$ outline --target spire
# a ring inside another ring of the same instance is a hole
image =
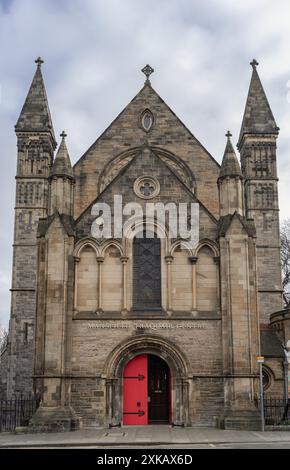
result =
[[[236,155],[231,141],[232,134],[231,134],[229,130],[226,135],[227,138],[227,142],[220,171],[219,178],[220,179],[228,176],[232,177],[236,177],[237,176],[242,177],[241,169]]]
[[[74,178],[73,171],[71,163],[66,144],[65,139],[68,135],[63,131],[61,135],[62,139],[61,143],[58,149],[58,151],[51,170],[50,176],[65,176],[73,179]]]
[[[41,68],[43,61],[40,57],[36,60],[37,68],[33,80],[15,128],[18,131],[50,132],[55,142],[54,131],[45,88]]]
[[[238,144],[239,145],[244,134],[277,134],[279,130],[276,123],[264,90],[257,71],[258,62],[254,59],[251,63],[252,69],[252,75],[247,99]]]

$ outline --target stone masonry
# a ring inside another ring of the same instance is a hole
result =
[[[18,143],[17,185],[11,319],[10,324],[6,394],[35,390],[41,394],[42,402],[30,424],[32,430],[72,430],[82,426],[123,425],[123,372],[126,364],[140,354],[157,355],[166,362],[170,371],[170,423],[188,426],[217,425],[228,429],[241,428],[257,429],[259,422],[257,403],[259,375],[256,357],[262,353],[266,355],[267,396],[282,396],[285,390],[284,356],[282,345],[289,339],[279,333],[277,316],[269,315],[279,312],[279,325],[289,319],[282,312],[276,154],[277,127],[258,74],[255,60],[238,146],[241,154],[241,167],[228,133],[221,167],[154,90],[148,76],[142,89],[72,168],[64,132],[55,158],[56,143],[41,71],[42,60],[38,58],[36,73],[16,127]],[[112,215],[118,217],[120,210],[115,205],[115,195],[122,196],[121,210],[128,204],[138,203],[145,211],[147,202],[184,204],[189,211],[193,203],[199,209],[199,240],[193,245],[179,233],[171,236],[170,213],[160,223],[152,213],[148,220],[148,227],[160,240],[160,271],[147,272],[147,278],[154,276],[160,280],[160,306],[156,308],[136,308],[136,261],[134,257],[135,235],[144,231],[144,217],[130,212],[124,213],[125,231],[119,237],[114,234],[120,223],[117,218],[110,221],[111,236],[95,235],[98,221],[104,226],[107,214],[96,209],[100,203],[107,204]]]

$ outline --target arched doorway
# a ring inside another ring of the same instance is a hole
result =
[[[156,335],[148,334],[137,334],[130,338],[127,338],[113,349],[107,358],[106,362],[103,369],[103,375],[106,381],[106,421],[111,427],[123,424],[124,386],[124,370],[129,362],[136,357],[142,355],[153,355],[162,358],[168,366],[170,370],[169,418],[169,422],[178,425],[190,425],[189,410],[189,386],[190,382],[188,378],[190,376],[189,369],[189,364],[183,352],[174,344],[169,340]]]
[[[171,379],[170,370],[168,364],[157,355],[149,354],[142,354],[136,356],[128,362],[124,368],[123,377],[123,425],[130,425],[165,424],[171,422]]]

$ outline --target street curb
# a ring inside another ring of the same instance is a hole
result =
[[[66,443],[30,444],[14,444],[0,445],[0,449],[42,448],[53,448],[90,447],[98,446],[101,447],[116,447],[118,448],[127,446],[131,446],[138,447],[136,446],[148,447],[168,445],[174,445],[178,446],[189,445],[227,445],[237,444],[246,445],[265,444],[269,443],[274,444],[290,443],[290,441],[279,440],[275,441],[268,441],[214,441],[202,442],[198,441],[192,442],[179,442],[175,443],[171,441],[153,442],[112,442],[80,443]]]

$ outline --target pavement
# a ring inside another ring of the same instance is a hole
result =
[[[221,430],[210,428],[173,428],[169,426],[153,425],[155,426],[125,426],[121,428],[107,429],[109,428],[83,429],[78,431],[61,433],[23,434],[0,433],[0,449],[27,448],[120,448],[151,448],[155,447],[162,448],[279,448],[290,448],[290,431],[268,431],[264,432],[252,431],[243,431]]]

